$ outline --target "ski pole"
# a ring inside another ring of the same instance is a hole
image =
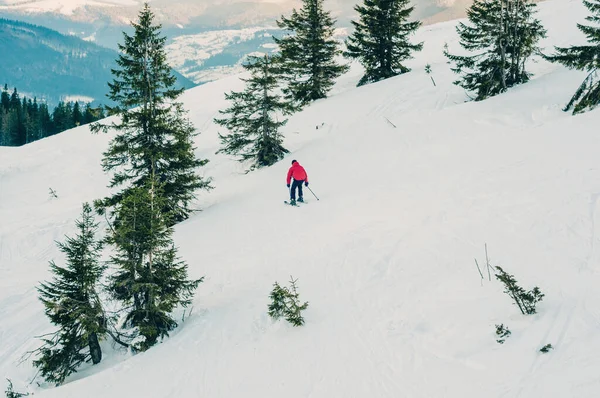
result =
[[[310,187],[306,186],[307,190],[308,188],[309,190],[313,195],[314,197],[315,195],[315,197],[319,202],[319,199],[315,194]]]

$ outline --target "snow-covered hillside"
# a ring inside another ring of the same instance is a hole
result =
[[[281,36],[282,31],[276,26],[269,27],[257,27],[241,29],[231,29],[211,31],[196,34],[184,35],[174,38],[171,43],[167,45],[168,60],[170,65],[189,79],[198,84],[221,79],[225,77],[244,72],[243,64],[249,55],[269,53],[277,49],[277,45],[273,41],[273,35]],[[348,28],[337,28],[334,35],[341,43],[348,35]]]
[[[600,389],[600,230],[600,140],[596,126],[600,121],[600,110],[573,118],[560,110],[583,78],[581,74],[538,60],[530,65],[536,79],[505,94],[480,103],[465,103],[465,93],[450,83],[455,79],[442,55],[443,45],[458,46],[453,21],[423,28],[417,38],[425,41],[425,50],[410,63],[412,73],[357,89],[360,68],[356,67],[340,81],[333,96],[292,117],[285,129],[289,157],[270,168],[244,174],[244,166],[217,154],[217,128],[211,121],[226,104],[222,94],[243,84],[233,77],[192,89],[183,98],[199,131],[197,155],[212,160],[201,172],[214,178],[215,191],[200,194],[196,205],[204,210],[176,227],[175,239],[193,277],[207,276],[195,298],[193,312],[170,338],[145,353],[131,357],[106,343],[107,358],[99,366],[84,368],[59,389],[33,383],[29,388],[38,398],[103,397],[366,397],[546,397],[596,398]],[[47,262],[60,259],[53,241],[72,231],[82,202],[103,196],[108,179],[100,167],[101,154],[110,138],[81,128],[20,148],[0,148],[0,377],[10,377],[21,391],[36,373],[29,360],[19,365],[21,355],[39,344],[33,337],[52,330],[36,297],[35,285],[49,276]],[[484,243],[488,244],[492,263],[506,268],[526,289],[538,285],[546,295],[537,315],[523,317],[495,281],[481,283],[473,258],[484,261]],[[581,43],[583,39],[574,25],[587,15],[578,1],[552,0],[541,5],[540,16],[549,31],[545,46]],[[311,302],[302,328],[272,322],[267,315],[268,294],[274,281],[286,282],[291,274],[299,280],[300,297]],[[319,202],[307,192],[307,204],[299,208],[286,206],[285,175],[292,158],[305,165]],[[494,324],[505,323],[513,333],[503,346],[496,343]],[[423,66],[430,63],[438,86],[434,87]],[[537,351],[548,342],[556,348],[546,355]],[[58,199],[49,198],[49,187],[57,191]]]
[[[211,31],[196,34],[177,36],[167,47],[169,64],[188,78],[198,84],[216,80],[243,72],[242,63],[246,60],[246,56],[256,50],[270,52],[275,46],[272,38],[273,32],[281,32],[275,25],[274,27],[257,27],[241,29],[231,29]]]

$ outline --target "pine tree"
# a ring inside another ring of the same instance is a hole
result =
[[[564,110],[568,111],[572,109],[574,115],[596,107],[600,102],[600,79],[598,79],[598,71],[600,67],[600,0],[584,0],[583,3],[587,7],[591,14],[585,19],[594,25],[577,24],[580,31],[584,33],[587,38],[589,45],[567,47],[555,47],[556,55],[544,57],[553,62],[558,62],[569,68],[588,72],[588,74],[567,105]]]
[[[286,301],[289,295],[288,289],[280,286],[276,281],[273,286],[274,286],[269,296],[271,302],[268,306],[268,315],[274,319],[278,319],[285,315],[286,309]]]
[[[288,300],[288,304],[285,313],[285,319],[289,322],[294,326],[302,326],[305,322],[303,317],[302,312],[308,308],[308,302],[301,303],[299,298],[299,294],[297,290],[296,280],[291,277],[290,284]]]
[[[382,80],[411,71],[401,63],[411,58],[413,52],[422,50],[423,43],[411,44],[409,38],[421,25],[420,21],[407,22],[414,9],[410,4],[410,0],[364,0],[364,4],[355,6],[355,10],[359,13],[360,17],[359,21],[351,21],[356,29],[346,42],[347,47],[346,56],[360,61],[365,69],[365,75],[360,79],[358,86]]]
[[[52,115],[53,124],[53,128],[52,135],[65,131],[71,128],[71,122],[67,107],[65,103],[61,101],[54,109]]]
[[[507,273],[500,267],[496,267],[498,273],[495,275],[498,280],[504,284],[505,288],[505,293],[516,303],[523,315],[530,315],[536,313],[536,304],[541,301],[545,295],[542,293],[538,287],[534,287],[531,291],[527,291],[519,285],[514,276]]]
[[[108,125],[96,124],[91,127],[94,132],[115,129],[119,133],[111,142],[108,150],[104,154],[103,169],[114,173],[110,188],[122,187],[119,192],[96,203],[101,212],[106,208],[115,206],[127,196],[130,189],[146,186],[153,174],[161,181],[166,201],[164,212],[172,214],[174,223],[187,218],[190,212],[190,202],[198,189],[211,189],[210,182],[196,175],[196,170],[209,161],[196,159],[194,154],[193,139],[195,131],[188,119],[181,103],[176,101],[183,91],[175,88],[176,79],[167,63],[165,45],[167,39],[160,34],[161,26],[154,24],[155,17],[147,3],[141,12],[137,23],[133,23],[134,32],[132,36],[124,33],[124,44],[119,44],[120,54],[117,60],[118,68],[113,70],[114,80],[109,84],[110,92],[108,97],[118,105],[107,108],[110,116],[119,116],[118,121]]]
[[[168,225],[169,217],[162,212],[165,199],[156,180],[150,180],[145,187],[131,188],[117,206],[117,218],[121,221],[109,241],[115,245],[116,253],[110,260],[118,269],[111,278],[109,289],[114,298],[125,303],[126,307],[123,323],[123,327],[131,329],[132,347],[137,350],[146,350],[152,346],[161,338],[178,325],[170,313],[179,305],[186,307],[190,303],[195,290],[203,279],[187,280],[187,265],[177,258],[177,252],[172,240],[172,229]]]
[[[8,114],[10,107],[10,97],[8,89],[8,85],[5,85],[0,95],[0,145],[4,146],[8,146],[12,144],[12,137],[9,131],[8,126]]]
[[[87,124],[92,123],[97,120],[100,119],[95,117],[94,110],[92,109],[91,104],[88,103],[85,108],[83,116],[83,124]]]
[[[460,22],[457,27],[457,31],[461,39],[461,46],[473,55],[452,55],[446,49],[445,54],[449,60],[455,63],[454,72],[461,75],[461,79],[454,83],[476,93],[475,100],[479,101],[506,91],[510,87],[530,81],[531,73],[526,71],[526,62],[535,52],[539,51],[537,44],[541,38],[545,37],[546,31],[538,20],[533,17],[537,7],[535,3],[531,3],[526,0],[476,0],[467,12],[470,25]]]
[[[341,55],[338,42],[333,38],[335,21],[331,16],[330,12],[323,10],[323,0],[303,0],[303,7],[299,12],[294,9],[289,18],[282,17],[281,21],[277,21],[278,27],[291,33],[281,39],[273,38],[280,49],[281,54],[282,68],[287,80],[287,87],[285,88],[286,98],[303,106],[310,102],[326,97],[333,86],[336,79],[348,70],[348,66],[339,64],[335,60],[336,56]]]
[[[250,57],[249,62],[243,66],[251,75],[251,79],[243,79],[246,83],[246,89],[242,92],[233,92],[226,95],[226,99],[232,102],[231,106],[220,113],[229,117],[215,120],[216,124],[226,127],[231,133],[227,135],[219,135],[223,146],[218,152],[239,156],[241,161],[253,160],[253,167],[270,166],[280,160],[289,151],[283,147],[283,136],[278,130],[287,123],[287,118],[281,121],[275,120],[278,115],[287,115],[292,113],[294,108],[290,103],[282,99],[277,91],[279,78],[281,73],[277,62],[267,55],[263,57]]]
[[[79,102],[76,101],[73,106],[72,119],[72,124],[74,127],[82,125],[83,120],[83,116],[80,107]]]
[[[268,307],[268,313],[271,318],[277,320],[283,317],[294,326],[301,326],[305,323],[302,312],[308,308],[309,302],[300,303],[299,294],[297,290],[297,281],[291,277],[290,282],[290,287],[282,287],[276,282],[274,283],[274,287],[270,295],[271,302]]]
[[[5,111],[8,111],[10,106],[10,96],[8,86],[6,83],[1,94],[0,95],[0,104]]]
[[[52,134],[53,126],[52,118],[51,118],[49,110],[48,105],[42,102],[39,106],[39,112],[40,124],[42,132],[43,137],[42,138],[50,136]]]
[[[15,391],[14,390],[13,384],[11,380],[7,378],[8,385],[6,391],[5,389],[6,398],[20,398],[25,397],[31,395],[28,393],[22,393]]]
[[[22,101],[16,87],[14,90],[10,98],[10,107],[13,114],[12,118],[12,124],[10,134],[12,137],[12,146],[24,146],[27,142],[27,133],[25,125],[24,111]]]
[[[98,364],[103,359],[99,341],[105,332],[105,321],[104,312],[97,291],[97,284],[102,275],[104,268],[99,262],[101,244],[94,238],[99,225],[94,221],[92,209],[88,204],[84,204],[81,219],[77,221],[78,235],[74,238],[67,238],[65,243],[58,243],[59,250],[66,255],[66,267],[61,267],[51,261],[50,266],[54,277],[52,281],[42,283],[38,289],[46,314],[52,323],[58,326],[59,330],[43,338],[44,345],[38,350],[40,357],[33,362],[38,367],[43,377],[49,382],[60,384],[82,363],[90,360],[94,364]]]

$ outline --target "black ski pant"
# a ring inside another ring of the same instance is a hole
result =
[[[298,189],[298,196],[299,198],[303,198],[303,194],[302,185],[304,184],[304,180],[294,180],[291,187],[290,198],[293,200],[297,199],[296,198],[296,189]]]

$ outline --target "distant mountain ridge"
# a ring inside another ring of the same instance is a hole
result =
[[[77,37],[64,35],[56,31],[36,25],[8,19],[0,19],[0,84],[18,88],[21,93],[31,97],[35,96],[46,101],[52,105],[62,100],[79,99],[88,102],[107,103],[108,81],[112,81],[111,68],[116,67],[117,52],[83,40]],[[193,83],[176,72],[179,87],[189,88],[194,87]]]

